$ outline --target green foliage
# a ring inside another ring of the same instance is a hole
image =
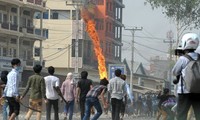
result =
[[[163,8],[163,14],[170,18],[174,21],[179,23],[180,25],[180,27],[185,26],[190,26],[190,28],[199,28],[200,26],[200,0],[146,0],[146,2],[150,3],[150,4],[152,7],[152,9],[159,8]]]

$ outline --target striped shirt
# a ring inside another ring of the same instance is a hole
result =
[[[106,90],[106,86],[102,85],[98,85],[94,86],[87,94],[86,97],[98,97],[105,88]]]
[[[10,97],[14,97],[19,96],[19,89],[18,91],[20,79],[19,78],[19,72],[13,68],[9,73],[7,76],[7,80],[8,78],[6,86],[4,90],[4,95],[2,96]]]

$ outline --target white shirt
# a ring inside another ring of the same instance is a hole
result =
[[[59,99],[59,95],[57,93],[54,89],[53,87],[56,86],[54,87],[59,87],[60,81],[58,77],[51,75],[44,77],[45,81],[46,89],[46,95],[47,99],[54,100]]]
[[[7,80],[8,78],[6,86],[4,90],[4,95],[2,96],[10,97],[14,97],[19,96],[19,89],[18,91],[19,85],[19,81],[20,83],[19,76],[19,72],[13,68],[9,73],[7,76]]]
[[[108,88],[108,92],[110,92],[111,96],[111,98],[115,98],[120,100],[123,99],[124,96],[127,92],[126,84],[124,80],[123,80],[119,77],[115,77],[109,80]]]
[[[185,75],[185,68],[189,62],[189,59],[184,56],[181,56],[176,63],[172,70],[173,75],[177,76],[182,74],[183,78]],[[184,79],[183,82],[183,86],[181,86],[181,78],[180,76],[179,83],[177,85],[177,92],[178,94],[182,93],[182,87],[183,89],[183,93],[186,94],[190,92],[186,89],[184,82]],[[192,53],[188,53],[188,55],[189,55],[195,60],[197,60],[198,56],[198,54],[193,52]]]

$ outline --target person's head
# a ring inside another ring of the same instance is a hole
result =
[[[18,70],[19,70],[21,65],[21,61],[17,58],[13,59],[12,59],[11,63],[12,67],[17,69]]]
[[[169,89],[168,88],[164,88],[163,93],[165,95],[169,94]]]
[[[100,85],[102,85],[107,86],[109,83],[107,79],[105,78],[104,78],[100,80]]]
[[[5,70],[6,71],[2,71],[1,74],[1,79],[6,85],[7,81],[7,76],[9,72]]]
[[[40,65],[35,65],[33,68],[34,72],[36,73],[40,73],[42,69],[42,66]]]
[[[193,52],[196,50],[199,44],[199,36],[197,34],[193,33],[188,33],[184,34],[181,40],[181,47],[184,52],[184,53]]]
[[[67,75],[67,79],[72,79],[73,77],[73,75],[70,71]]]
[[[115,72],[115,76],[120,77],[121,73],[121,70],[120,69],[116,69]]]
[[[83,79],[87,79],[88,73],[87,71],[82,71],[81,74],[81,78]]]
[[[122,74],[120,75],[121,79],[126,80],[126,75]]]
[[[51,67],[48,67],[48,73],[51,75],[53,75],[55,71],[55,68],[53,66],[49,66]]]

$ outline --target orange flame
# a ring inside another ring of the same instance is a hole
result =
[[[97,58],[98,62],[98,67],[100,78],[100,79],[107,78],[107,73],[105,61],[105,58],[102,52],[102,47],[101,49],[99,37],[95,27],[95,22],[92,18],[90,12],[89,13],[88,9],[83,8],[82,11],[82,17],[84,20],[86,24],[87,30],[87,31],[89,35],[92,40],[94,48],[95,54]]]

